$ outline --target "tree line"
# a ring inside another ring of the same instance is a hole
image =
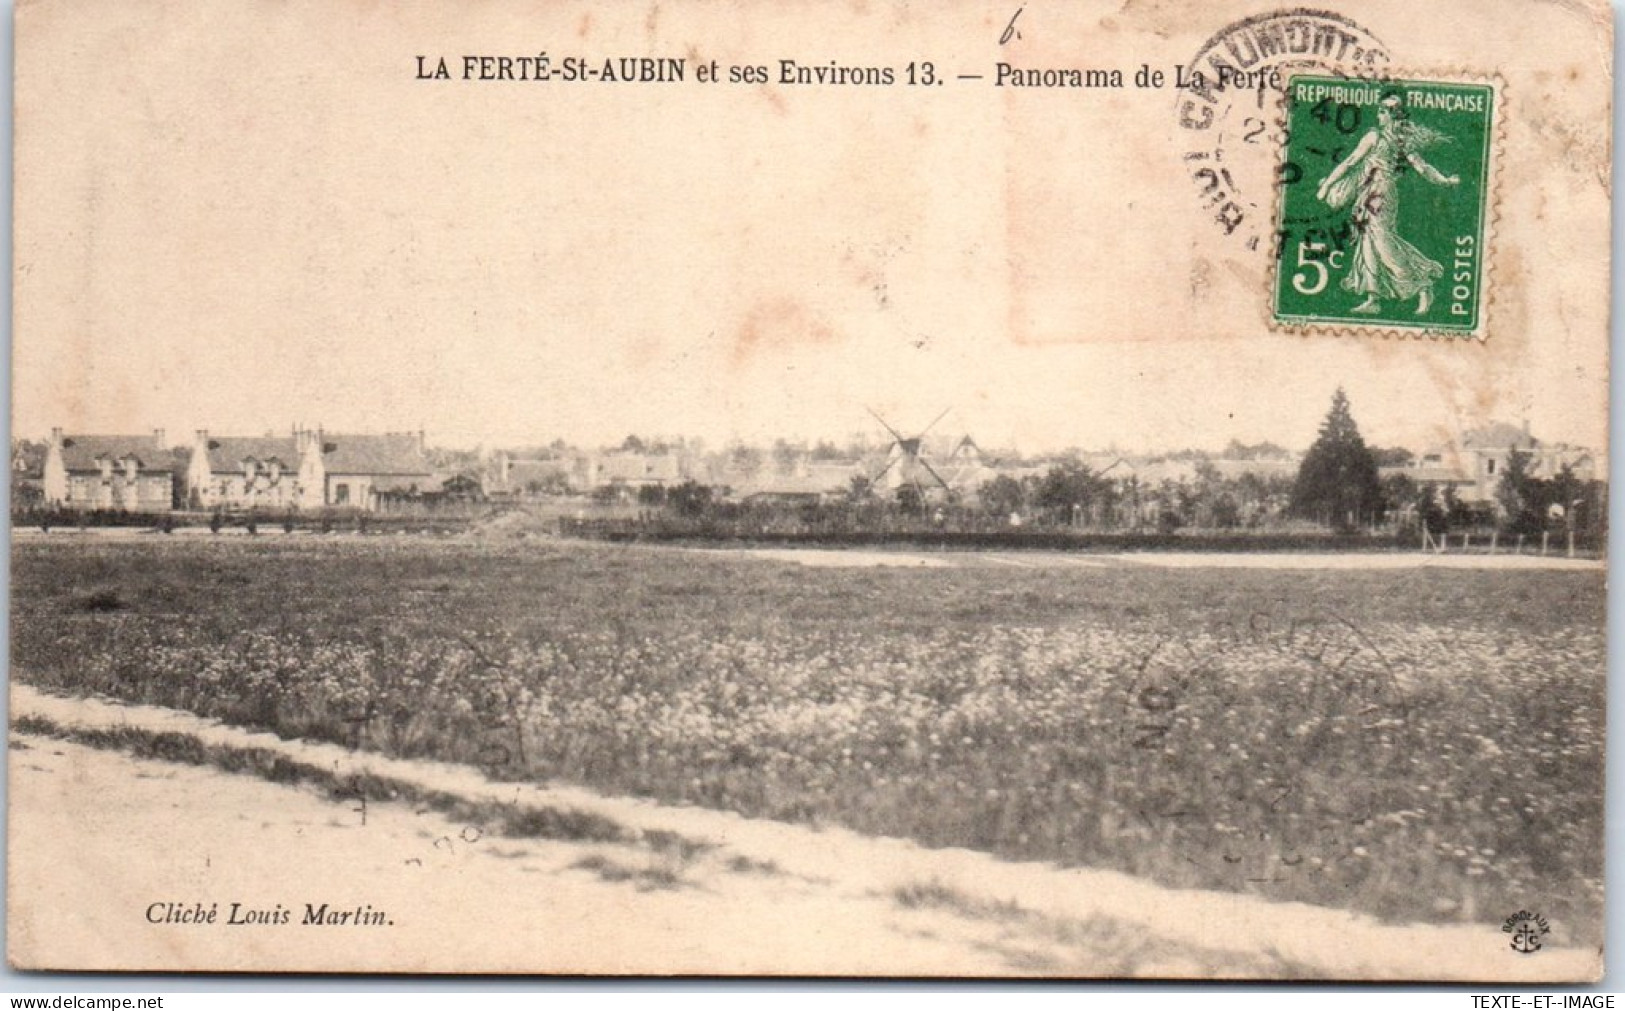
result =
[[[1025,476],[999,474],[974,488],[949,493],[932,485],[908,483],[889,489],[862,475],[854,476],[842,496],[763,497],[755,502],[735,503],[721,490],[691,480],[672,487],[648,486],[637,491],[639,504],[687,519],[739,519],[862,528],[904,525],[983,529],[1018,527],[1104,531],[1254,530],[1273,532],[1325,529],[1343,533],[1427,530],[1432,534],[1492,528],[1519,535],[1571,529],[1584,536],[1600,536],[1606,525],[1606,483],[1582,478],[1567,466],[1548,478],[1533,474],[1533,455],[1513,448],[1502,469],[1493,502],[1466,502],[1454,482],[1425,482],[1402,470],[1415,461],[1407,450],[1372,448],[1362,438],[1345,391],[1338,389],[1314,442],[1293,476],[1250,471],[1228,476],[1203,454],[1186,454],[1190,476],[1147,481],[1131,468],[1093,469],[1078,458],[1062,459]],[[1277,459],[1285,455],[1277,446],[1262,444],[1235,459]]]

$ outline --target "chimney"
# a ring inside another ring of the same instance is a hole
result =
[[[160,452],[168,450],[166,435],[166,430],[163,428],[156,428],[153,432],[155,445]]]
[[[52,427],[51,432],[50,441],[52,445],[60,447],[64,444],[64,435],[62,427]]]

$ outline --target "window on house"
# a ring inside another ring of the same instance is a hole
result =
[[[334,486],[334,504],[339,505],[348,504],[350,496],[350,490],[348,484],[340,483]]]
[[[1487,462],[1487,473],[1493,475],[1496,469],[1496,460],[1490,458]]]

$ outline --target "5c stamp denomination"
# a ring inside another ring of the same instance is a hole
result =
[[[1359,328],[1470,337],[1484,337],[1493,144],[1499,95],[1492,83],[1298,76],[1288,82],[1273,302],[1273,321],[1291,327]]]

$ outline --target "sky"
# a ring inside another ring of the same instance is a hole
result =
[[[907,432],[950,410],[936,430],[1022,451],[1218,449],[1233,439],[1306,448],[1341,385],[1369,442],[1423,449],[1489,420],[1528,421],[1540,437],[1603,448],[1606,428],[1606,194],[1594,155],[1606,151],[1608,84],[1586,60],[1586,32],[1565,20],[1470,40],[1503,73],[1533,89],[1546,71],[1527,54],[1563,51],[1579,67],[1560,111],[1508,126],[1491,331],[1483,344],[1273,332],[1263,302],[1269,265],[1214,228],[1180,159],[1185,144],[1167,92],[1021,94],[957,80],[937,91],[702,85],[692,79],[698,63],[777,68],[777,60],[900,67],[915,53],[936,54],[944,69],[986,71],[995,59],[1087,65],[1175,64],[1210,34],[1157,10],[1078,24],[1074,11],[1027,11],[1020,51],[996,47],[1007,11],[965,3],[932,20],[906,7],[782,7],[772,17],[729,18],[728,7],[473,3],[452,12],[427,5],[256,4],[195,10],[140,0],[75,20],[71,9],[30,6],[18,19],[14,432],[35,438],[50,430],[244,434],[318,425],[337,431],[426,430],[433,445],[611,444],[631,433],[730,442],[880,436],[869,408]],[[417,80],[416,57],[477,53],[532,54],[547,47],[554,59],[668,53],[688,59],[690,81],[669,86]],[[1363,15],[1377,37],[1395,37],[1402,4],[1376,3]],[[1419,64],[1460,43],[1442,31],[1407,40]]]

